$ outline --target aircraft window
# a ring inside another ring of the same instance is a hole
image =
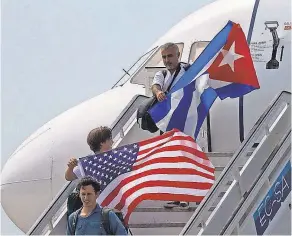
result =
[[[198,41],[200,42],[196,42],[192,44],[189,57],[189,63],[192,64],[198,57],[209,43],[208,41]]]
[[[141,56],[128,70],[123,69],[124,73],[125,72],[121,78],[111,87],[113,88],[118,86],[122,86],[125,83],[131,78],[132,74],[134,74],[141,66],[144,63],[157,51],[158,51],[159,47],[157,46],[155,47]]]

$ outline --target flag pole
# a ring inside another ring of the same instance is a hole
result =
[[[243,116],[244,112],[243,101],[243,96],[241,97],[239,97],[239,128],[240,142],[243,142],[244,138],[244,120]],[[252,14],[251,19],[250,25],[248,33],[247,40],[248,45],[250,45],[250,41],[251,41],[252,34],[254,27],[255,20],[259,4],[260,0],[255,0],[255,2]]]

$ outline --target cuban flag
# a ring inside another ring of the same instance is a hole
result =
[[[234,98],[240,97],[256,89],[260,88],[248,45],[244,33],[239,24],[229,21],[226,25],[212,40],[201,54],[186,72],[179,81],[175,84],[167,95],[167,99],[154,105],[149,111],[149,113],[159,129],[163,131],[168,131],[176,128],[196,139],[209,110],[218,96],[222,100],[229,97]]]

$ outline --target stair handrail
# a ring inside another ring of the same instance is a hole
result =
[[[268,122],[273,123],[268,118],[276,118],[273,113],[278,107],[276,106],[284,106],[284,104],[290,105],[291,99],[291,93],[286,91],[282,91],[270,104],[265,111],[260,117],[251,130],[246,138],[241,144],[237,151],[234,154],[229,163],[224,169],[208,193],[198,207],[193,215],[187,223],[179,235],[186,235],[193,226],[195,224],[199,225],[200,224],[204,227],[205,223],[203,219],[203,213],[208,212],[207,209],[211,207],[213,203],[218,197],[220,193],[220,187],[222,187],[223,181],[227,181],[229,175],[235,175],[235,168],[239,168],[237,164],[240,159],[246,157],[246,154],[250,151],[252,147],[256,142],[260,134],[264,132],[263,126]]]

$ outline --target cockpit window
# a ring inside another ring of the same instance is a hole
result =
[[[209,43],[208,41],[198,41],[200,42],[196,42],[192,44],[189,57],[189,63],[192,64],[198,57],[206,47]]]
[[[113,86],[112,88],[123,85],[125,83],[135,74],[137,70],[143,66],[149,59],[150,58],[160,49],[158,48],[160,47],[156,46],[144,54],[139,58],[138,59],[128,70],[123,69],[125,73],[123,75]]]

